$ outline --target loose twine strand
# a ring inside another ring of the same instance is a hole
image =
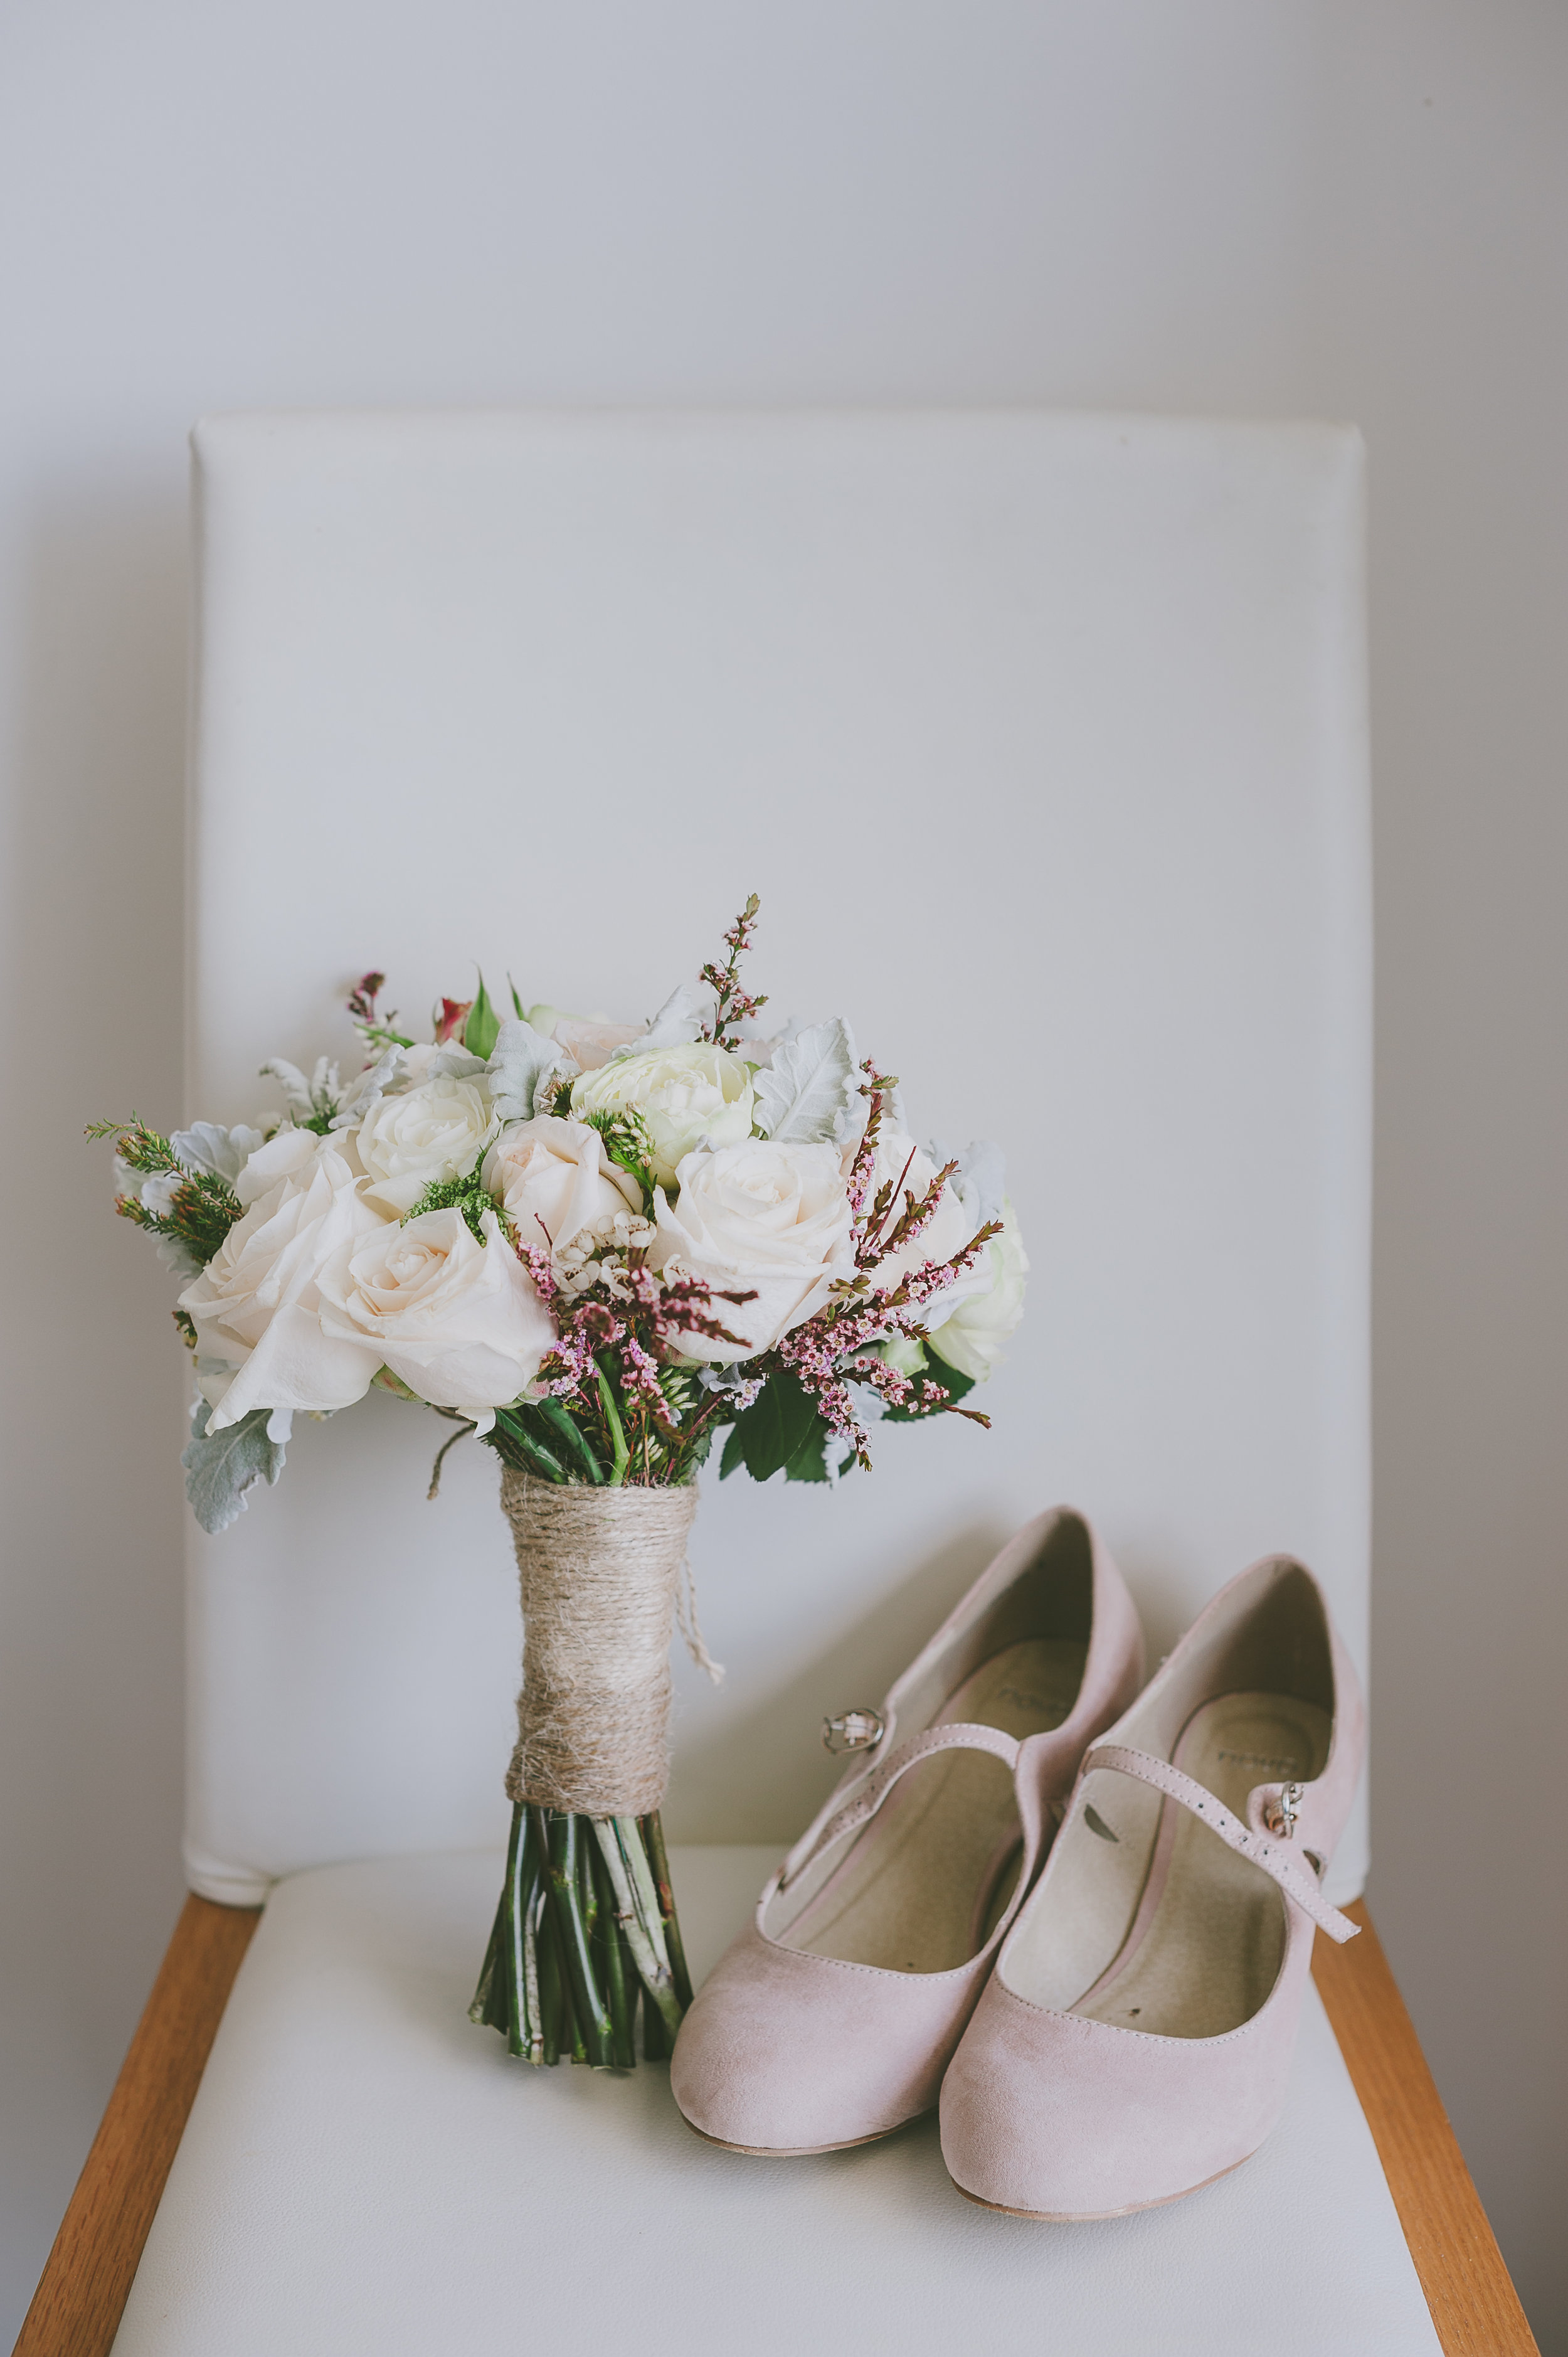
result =
[[[695,1486],[599,1488],[543,1483],[509,1466],[501,1473],[501,1503],[516,1544],[525,1631],[522,1686],[518,1698],[519,1738],[505,1783],[510,1799],[594,1816],[646,1814],[660,1806],[669,1776],[670,1646],[697,1493]]]

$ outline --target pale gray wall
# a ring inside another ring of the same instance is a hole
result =
[[[167,1298],[148,1254],[107,1216],[102,1157],[78,1141],[90,1114],[178,1102],[185,425],[223,404],[599,399],[1021,401],[1355,417],[1371,446],[1380,1005],[1374,1905],[1543,2348],[1564,2350],[1563,1898],[1551,1816],[1568,1512],[1565,967],[1568,538],[1562,436],[1568,393],[1568,13],[1535,0],[608,0],[549,10],[530,0],[279,0],[248,11],[193,0],[14,0],[0,23],[0,759],[4,771],[11,1139],[0,1160],[9,1318],[0,1675],[0,2333],[18,2322],[178,1903],[178,1355],[156,1345]]]

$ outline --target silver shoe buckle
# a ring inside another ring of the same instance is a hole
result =
[[[1265,1807],[1263,1812],[1264,1823],[1269,1832],[1283,1839],[1292,1839],[1305,1790],[1299,1782],[1287,1782],[1280,1787],[1277,1794]]]
[[[830,1754],[837,1755],[869,1749],[880,1741],[885,1732],[886,1723],[879,1712],[866,1707],[857,1707],[834,1717],[823,1718],[822,1738],[824,1748]]]

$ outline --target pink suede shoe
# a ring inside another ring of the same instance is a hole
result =
[[[772,2156],[814,2153],[870,2141],[929,2108],[1006,1929],[1046,1848],[1086,1744],[1129,1703],[1142,1678],[1143,1643],[1135,1610],[1114,1565],[1081,1515],[1063,1509],[1036,1518],[1003,1550],[875,1712],[858,1711],[829,1725],[864,1751],[762,1894],[753,1925],[737,1938],[703,1987],[681,2028],[671,2061],[671,2088],[686,2120],[703,2136],[733,2149]]]
[[[1211,1601],[1144,1694],[1090,1749],[1046,1869],[1020,1910],[941,2088],[942,2153],[956,2185],[975,2201],[1026,2216],[1064,2221],[1111,2216],[1176,2200],[1238,2166],[1266,2138],[1284,2099],[1316,1924],[1342,1943],[1358,1929],[1321,1898],[1319,1882],[1350,1809],[1364,1756],[1362,1691],[1311,1573],[1279,1556],[1250,1568]]]

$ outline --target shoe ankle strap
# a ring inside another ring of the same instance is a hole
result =
[[[778,1887],[781,1891],[828,1848],[858,1829],[875,1814],[897,1780],[918,1761],[942,1751],[961,1749],[989,1752],[1015,1772],[1021,1743],[997,1727],[980,1723],[950,1722],[937,1725],[901,1742],[854,1787],[849,1798],[813,1837],[808,1835],[798,1854],[792,1853],[781,1869]]]
[[[1361,1929],[1323,1898],[1313,1875],[1299,1852],[1249,1828],[1207,1788],[1158,1757],[1120,1745],[1096,1745],[1086,1753],[1080,1767],[1083,1776],[1097,1769],[1112,1770],[1139,1779],[1194,1813],[1233,1849],[1268,1874],[1287,1896],[1337,1943],[1344,1944]]]

